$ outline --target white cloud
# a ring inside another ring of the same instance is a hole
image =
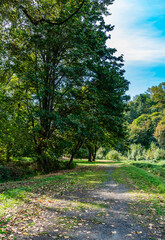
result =
[[[124,54],[124,58],[126,63],[134,65],[135,64],[147,64],[160,63],[165,64],[165,37],[161,37],[161,32],[153,27],[152,23],[145,23],[145,21],[148,17],[152,17],[157,15],[156,6],[160,11],[160,4],[158,5],[154,2],[153,6],[145,4],[145,1],[135,0],[116,0],[110,9],[112,14],[105,20],[115,26],[114,30],[111,34],[111,40],[108,41],[108,46],[117,48],[119,54]]]

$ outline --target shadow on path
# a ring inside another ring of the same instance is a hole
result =
[[[27,232],[28,236],[22,236],[16,235],[17,240],[29,239],[36,240],[62,239],[79,240],[132,240],[130,239],[139,240],[145,240],[154,239],[154,237],[148,230],[137,224],[129,212],[129,204],[131,201],[131,194],[124,185],[120,185],[113,181],[111,175],[114,170],[114,165],[109,167],[104,167],[105,171],[108,171],[109,177],[106,183],[100,185],[97,189],[89,190],[84,189],[81,191],[71,191],[73,192],[66,191],[63,196],[49,204],[49,205],[42,214],[40,221],[34,223],[36,224],[30,227]]]

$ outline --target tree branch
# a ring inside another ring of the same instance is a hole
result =
[[[52,22],[52,21],[48,19],[42,18],[39,20],[34,19],[28,12],[24,6],[20,5],[19,6],[22,10],[26,16],[31,22],[32,24],[36,26],[40,23],[45,22],[51,25],[58,25],[58,26],[63,24],[67,22],[69,20],[80,11],[80,10],[83,6],[86,0],[83,0],[82,2],[75,12],[70,15],[69,17],[64,20],[60,22]]]

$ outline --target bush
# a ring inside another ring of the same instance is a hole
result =
[[[164,159],[165,161],[165,150],[161,148],[157,147],[155,143],[151,143],[151,145],[150,149],[148,149],[146,158],[149,160],[162,160]]]
[[[157,150],[156,148],[155,155],[155,159],[158,160],[165,160],[165,150],[163,149],[158,148]]]
[[[157,147],[158,148],[150,148],[147,152],[147,159],[152,160],[165,160],[165,150]]]
[[[58,161],[58,166],[56,166],[56,170],[67,170],[68,168],[68,161]],[[77,164],[74,162],[72,162],[71,167],[70,165],[69,169],[72,169],[76,168]]]
[[[28,167],[24,168],[19,167],[15,165],[10,165],[4,166],[5,165],[1,166],[0,167],[0,182],[9,181],[14,181],[19,180],[32,176],[34,176],[35,172],[33,166]]]
[[[105,158],[107,160],[113,160],[118,161],[122,160],[122,156],[119,152],[115,150],[110,150],[112,151],[109,151]]]
[[[19,180],[23,178],[25,174],[24,174],[23,170],[14,166],[15,167],[11,166],[0,166],[0,181],[4,182],[3,181],[15,180]]]
[[[144,147],[142,145],[138,144],[133,144],[130,146],[130,150],[128,152],[127,156],[129,160],[136,160],[134,161],[143,160],[162,160],[164,159],[165,161],[165,149],[162,149],[157,146],[156,145],[154,142],[152,142],[150,148],[146,151]]]
[[[146,151],[144,147],[140,144],[133,144],[130,146],[130,150],[128,152],[128,156],[127,156],[129,160],[134,160],[136,161],[141,160],[145,160],[146,158]]]
[[[110,151],[105,148],[101,148],[103,147],[99,148],[96,154],[96,159],[105,159],[107,154],[107,153]]]
[[[84,158],[88,158],[88,149],[84,147],[81,147],[77,153],[75,154],[75,158],[83,159]]]

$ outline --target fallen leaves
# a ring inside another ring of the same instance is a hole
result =
[[[92,177],[88,182],[92,182],[92,184],[86,183],[82,175],[83,181],[78,178],[78,174],[65,176],[64,179],[61,178],[54,180],[53,176],[49,179],[42,181],[42,177],[36,180],[39,181],[24,185],[32,188],[31,191],[26,191],[26,196],[22,195],[22,199],[19,204],[15,203],[14,207],[11,209],[7,207],[5,216],[3,216],[3,220],[0,224],[0,239],[3,239],[6,235],[10,240],[14,237],[21,236],[28,237],[28,239],[33,238],[33,236],[41,235],[49,236],[52,231],[51,239],[56,239],[57,237],[65,239],[69,239],[68,231],[78,232],[82,232],[87,239],[92,233],[92,227],[95,228],[95,226],[105,229],[108,227],[110,233],[117,237],[118,231],[117,224],[114,224],[111,214],[113,211],[116,205],[119,205],[119,214],[123,213],[125,210],[118,199],[106,202],[103,199],[98,201],[99,196],[95,191],[96,186],[93,185]],[[142,210],[142,214],[139,210],[139,206],[132,205],[134,211],[137,213],[136,216],[143,225],[146,219],[149,223],[148,228],[158,233],[159,231],[152,222],[149,222],[148,213],[149,213],[156,217],[156,209],[155,204],[151,204],[147,203],[147,207],[151,209],[147,212],[144,206]],[[142,231],[133,231],[127,235],[130,236],[143,234]],[[158,220],[161,229],[164,222],[163,218]],[[123,219],[129,219],[130,215],[126,213]],[[163,200],[161,197],[156,200],[162,204],[163,204]],[[135,229],[135,226],[131,224],[132,228],[130,229]],[[97,179],[98,175],[93,177]],[[93,192],[92,196],[89,194]],[[73,181],[73,176],[75,177]]]

